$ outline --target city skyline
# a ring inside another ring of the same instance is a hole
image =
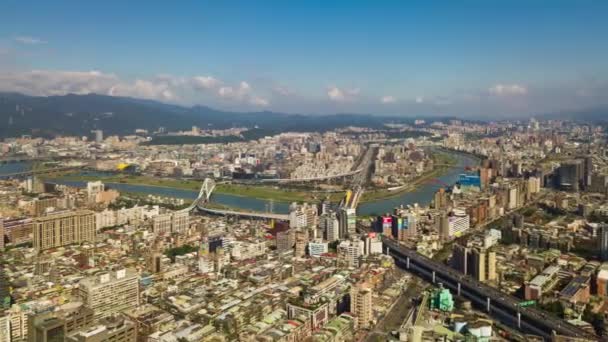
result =
[[[69,2],[32,5],[14,1],[6,4],[0,27],[0,91],[13,91],[33,95],[61,95],[69,93],[93,93],[151,99],[184,105],[204,105],[225,110],[246,111],[265,110],[308,114],[344,112],[389,115],[452,115],[466,117],[512,118],[539,114],[605,107],[608,90],[607,64],[608,50],[601,42],[608,28],[602,16],[608,6],[600,1],[535,3],[520,1],[488,3],[469,1],[457,4],[446,2],[385,2],[380,6],[371,2],[251,2],[207,3],[181,2],[177,5],[147,4],[143,6],[115,2],[96,4]]]

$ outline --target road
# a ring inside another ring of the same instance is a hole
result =
[[[563,320],[553,317],[542,311],[528,307],[519,307],[518,304],[521,300],[464,275],[438,262],[421,255],[400,245],[395,241],[386,237],[382,238],[384,249],[389,251],[389,255],[394,257],[398,266],[429,280],[435,283],[441,282],[446,287],[466,298],[479,307],[489,308],[489,315],[507,325],[523,331],[550,339],[554,331],[561,335],[583,337],[592,340],[596,340],[595,336]],[[521,320],[517,321],[520,314]]]

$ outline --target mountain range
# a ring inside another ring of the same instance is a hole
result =
[[[348,126],[382,128],[387,123],[413,123],[414,117],[383,116],[364,114],[343,114],[321,115],[290,114],[266,111],[256,112],[229,112],[202,106],[189,107],[169,104],[149,100],[93,94],[81,95],[72,94],[57,96],[30,96],[17,93],[0,93],[0,137],[12,137],[27,134],[46,137],[60,135],[90,135],[91,130],[102,129],[105,135],[116,134],[131,134],[138,128],[153,132],[164,126],[167,131],[188,130],[192,127],[222,129],[234,127],[258,127],[266,130],[279,132],[292,131],[325,131]],[[608,111],[605,107],[577,113],[560,113],[554,116],[561,118],[573,118],[592,121],[608,121]],[[433,121],[451,119],[433,117]],[[551,114],[542,116],[550,119]]]

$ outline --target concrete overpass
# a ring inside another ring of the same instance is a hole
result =
[[[552,316],[542,311],[529,307],[519,307],[521,300],[462,274],[438,262],[417,253],[400,245],[395,241],[384,236],[382,239],[384,251],[395,259],[397,266],[417,275],[435,284],[441,283],[458,295],[470,300],[473,304],[484,309],[491,316],[506,325],[531,334],[538,335],[550,340],[554,334],[585,339],[592,341],[599,340],[596,336],[571,324],[566,321]]]
[[[215,215],[228,216],[235,216],[244,218],[259,219],[269,219],[289,221],[289,215],[269,213],[255,212],[235,211],[229,210],[213,209],[198,205],[196,208],[199,212]]]

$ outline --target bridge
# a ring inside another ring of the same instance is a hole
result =
[[[402,246],[390,238],[382,237],[383,247],[387,254],[394,258],[397,266],[417,275],[435,284],[442,283],[444,287],[448,288],[470,301],[477,306],[484,308],[488,314],[504,324],[525,332],[541,336],[546,339],[551,340],[554,334],[574,337],[591,341],[599,340],[596,336],[574,325],[531,307],[523,307],[519,306],[520,299],[502,292],[490,286],[470,278],[440,263]]]
[[[194,210],[203,213],[215,215],[243,217],[243,218],[262,219],[289,220],[289,215],[269,213],[229,210],[208,208],[205,204],[208,204],[211,197],[216,186],[216,182],[212,179],[206,177],[200,189],[197,197],[190,206],[180,211],[183,212],[190,212]]]

